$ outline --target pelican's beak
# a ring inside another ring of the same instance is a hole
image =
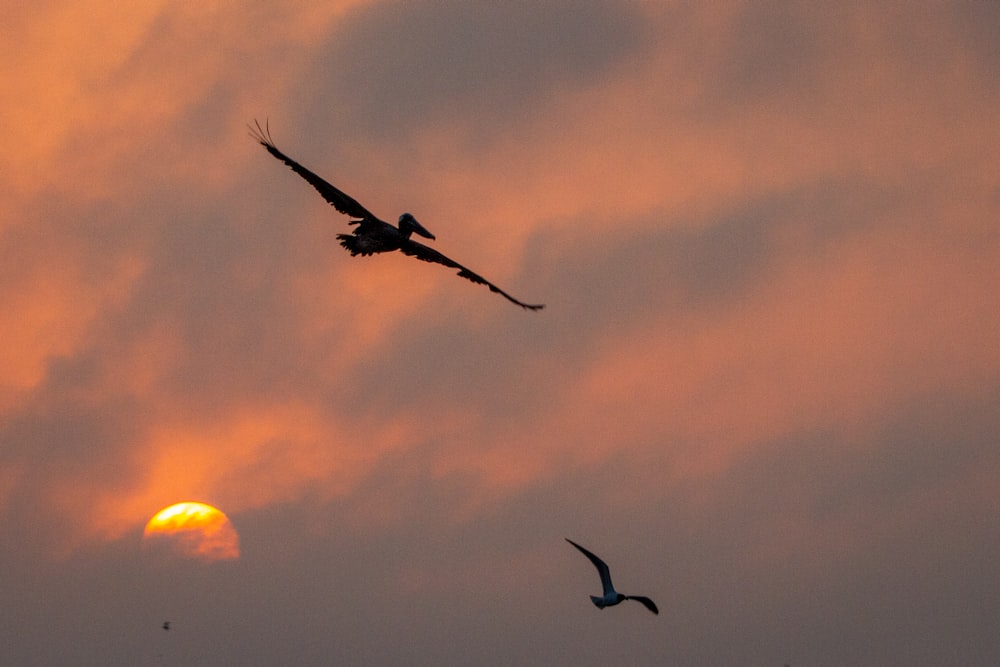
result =
[[[400,216],[399,223],[399,229],[407,234],[411,233],[415,233],[425,238],[433,240],[436,237],[425,228],[409,213],[405,213]]]
[[[435,236],[414,219],[413,222],[414,228],[414,232],[423,237],[431,240],[435,240]]]

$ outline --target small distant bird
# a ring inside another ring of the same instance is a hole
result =
[[[458,270],[458,275],[475,283],[485,285],[492,291],[501,295],[510,301],[528,310],[540,310],[545,304],[527,304],[515,298],[481,276],[435,250],[410,238],[413,233],[432,240],[436,238],[409,213],[403,213],[399,218],[397,227],[379,219],[355,200],[280,151],[271,139],[267,125],[263,127],[255,120],[253,126],[249,126],[251,136],[273,156],[287,165],[315,188],[323,198],[341,213],[351,217],[349,224],[358,226],[352,234],[337,234],[341,244],[352,256],[361,255],[365,256],[398,250],[405,254],[427,262],[436,263]]]
[[[165,621],[162,626],[162,627],[165,631],[169,631],[170,629],[170,623],[169,621]]]
[[[658,608],[649,597],[624,595],[615,591],[611,579],[609,569],[605,562],[588,550],[569,539],[564,539],[585,555],[596,567],[600,576],[603,589],[603,597],[590,596],[593,603],[600,609],[619,604],[626,600],[634,600],[639,602],[654,614],[658,614]]]

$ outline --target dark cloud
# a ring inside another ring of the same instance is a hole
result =
[[[0,462],[6,469],[16,471],[16,479],[7,491],[6,508],[10,513],[10,521],[4,525],[5,539],[15,540],[24,552],[51,553],[67,547],[66,542],[80,539],[82,526],[76,512],[87,512],[96,488],[109,493],[130,493],[134,488],[142,465],[130,455],[131,448],[143,433],[142,407],[128,398],[111,399],[100,404],[49,397],[35,402],[22,412],[9,414],[0,432]],[[87,391],[86,385],[73,385],[72,390],[75,394]],[[52,493],[40,494],[38,489],[50,489]]]
[[[886,9],[882,12],[866,12],[851,4],[811,4],[781,2],[764,5],[753,2],[734,9],[726,21],[708,23],[715,32],[713,39],[691,44],[681,37],[674,41],[699,75],[700,94],[695,97],[690,110],[700,118],[731,118],[737,128],[747,113],[794,114],[798,123],[842,123],[863,113],[878,117],[894,105],[893,99],[902,95],[916,105],[920,99],[953,115],[962,111],[951,106],[951,85],[973,73],[984,90],[995,91],[996,53],[985,46],[998,29],[998,19],[990,5],[945,6],[929,3]],[[675,11],[677,22],[695,27],[704,17]],[[906,115],[918,115],[926,110],[910,109]],[[932,23],[940,29],[927,30]]]
[[[549,316],[559,320],[562,311],[571,311],[567,319],[596,317],[607,322],[618,322],[626,311],[650,317],[671,313],[683,316],[695,311],[715,311],[732,305],[761,286],[783,262],[818,255],[873,231],[866,227],[866,216],[876,212],[909,207],[910,192],[893,192],[853,174],[847,178],[824,179],[742,200],[712,213],[711,218],[672,218],[669,212],[656,212],[650,219],[630,221],[629,230],[618,230],[618,220],[608,220],[587,238],[579,238],[573,225],[560,227],[557,233],[538,232],[528,245],[526,260],[545,291],[556,295]],[[559,330],[560,337],[569,333],[564,329]]]
[[[818,91],[826,79],[823,75],[835,63],[838,49],[852,41],[852,10],[843,5],[815,5],[792,2],[779,2],[765,6],[754,3],[746,4],[734,17],[732,32],[725,40],[728,53],[720,61],[720,69],[713,81],[724,88],[720,96],[742,98],[745,102],[790,96],[800,97]]]
[[[347,129],[377,139],[400,136],[425,126],[459,126],[475,119],[476,131],[490,135],[513,127],[545,105],[559,89],[600,85],[601,81],[650,46],[641,15],[635,3],[600,0],[583,2],[561,0],[557,2],[388,2],[363,10],[338,27],[310,73],[309,118],[343,119]]]
[[[975,66],[981,81],[984,85],[995,87],[1000,79],[1000,55],[994,47],[1000,39],[1000,8],[994,3],[965,3],[949,7],[954,27],[953,39],[957,45],[970,49]]]
[[[716,518],[726,517],[716,529],[723,539],[709,549],[714,558],[727,554],[719,570],[726,586],[740,586],[735,579],[750,569],[762,572],[763,578],[746,590],[746,604],[752,608],[779,594],[794,611],[778,619],[765,608],[741,641],[779,646],[790,636],[812,633],[811,639],[792,642],[801,662],[844,663],[875,656],[879,662],[903,661],[929,665],[948,661],[953,645],[915,639],[912,632],[924,636],[943,619],[982,641],[989,633],[988,615],[996,608],[996,602],[974,592],[972,580],[988,571],[991,579],[999,572],[983,556],[1000,548],[993,531],[985,530],[991,512],[979,503],[981,490],[962,482],[981,473],[993,481],[1000,472],[1000,460],[990,448],[998,417],[990,407],[996,399],[996,388],[974,397],[951,392],[919,397],[847,433],[834,428],[799,434],[760,448],[711,483],[720,504]],[[962,566],[942,566],[956,547],[962,554]],[[783,527],[768,518],[780,514],[786,517]],[[981,656],[981,647],[970,646],[968,656]],[[950,499],[940,504],[930,498]]]
[[[99,49],[111,27],[123,32],[96,66],[77,45],[65,61],[30,33],[22,38],[47,71],[6,72],[39,93],[74,89],[30,108],[52,134],[26,136],[17,158],[46,178],[22,178],[0,205],[1,368],[11,374],[0,400],[0,593],[0,662],[51,664],[600,664],[610,653],[626,664],[992,664],[997,654],[997,454],[996,266],[993,84],[975,78],[992,71],[993,10],[780,4],[716,7],[568,1],[551,3],[442,2],[284,5],[238,13],[179,9],[134,29],[37,15],[64,42]],[[546,310],[529,314],[444,269],[401,257],[349,258],[335,242],[346,221],[244,135],[244,123],[267,104],[281,146],[378,211],[425,197],[484,216],[441,236],[438,248]],[[189,499],[218,503],[240,532],[242,559],[212,566],[151,561],[138,547],[142,523],[163,504]],[[636,605],[598,612],[586,597],[598,591],[594,571],[562,538],[571,536],[607,558],[622,589],[651,594],[664,612],[655,618]],[[408,139],[419,135],[422,163],[414,170]],[[450,166],[431,169],[426,158],[442,154]]]

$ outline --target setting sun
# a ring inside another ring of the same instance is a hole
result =
[[[238,534],[226,515],[215,507],[199,502],[182,502],[170,506],[160,511],[149,520],[143,534],[143,544],[145,548],[183,557],[211,561],[235,559],[240,555]]]

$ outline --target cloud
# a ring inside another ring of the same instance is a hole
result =
[[[354,3],[239,10],[180,3],[109,15],[52,4],[19,13],[3,79],[16,126],[31,130],[2,160],[7,196],[0,204],[0,526],[5,542],[3,595],[26,613],[0,639],[16,658],[141,664],[166,608],[196,654],[230,662],[394,662],[418,654],[431,661],[587,662],[613,644],[632,662],[722,663],[932,663],[997,654],[986,592],[995,588],[993,509],[998,467],[992,440],[1000,351],[997,129],[993,11],[980,8],[590,3]],[[268,118],[281,148],[389,219],[408,209],[438,235],[434,246],[546,311],[529,314],[443,269],[400,256],[349,258],[335,242],[347,221],[244,134],[252,118]],[[233,569],[155,572],[138,552],[141,527],[156,510],[185,498],[209,502],[228,513],[240,534],[243,556]],[[647,587],[677,631],[652,633],[628,613],[596,612],[585,599],[594,583],[563,535],[606,553],[623,579]],[[949,617],[947,650],[929,643]],[[72,645],[49,641],[55,626]]]
[[[642,16],[634,4],[601,0],[596,2],[518,3],[497,4],[485,2],[383,3],[356,14],[340,25],[316,60],[310,78],[318,84],[310,106],[310,117],[343,117],[353,131],[381,141],[431,125],[455,126],[476,118],[476,131],[490,133],[516,125],[513,116],[522,117],[543,105],[556,89],[567,86],[595,86],[616,67],[646,49]]]

